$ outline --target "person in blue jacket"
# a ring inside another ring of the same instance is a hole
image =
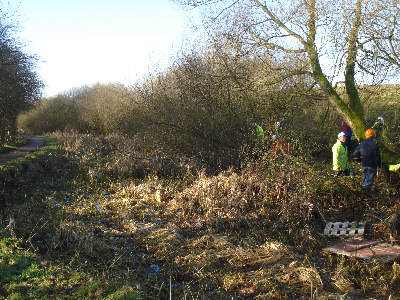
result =
[[[375,133],[373,129],[367,129],[365,133],[366,139],[359,144],[356,148],[353,154],[353,158],[358,159],[356,160],[361,160],[364,176],[362,186],[366,189],[370,188],[374,184],[374,179],[377,173],[377,168],[381,166],[381,158],[379,148],[373,140]]]

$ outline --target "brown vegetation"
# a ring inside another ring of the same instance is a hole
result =
[[[167,298],[171,289],[176,299],[287,299],[343,297],[394,297],[399,295],[399,264],[386,265],[321,254],[321,250],[330,241],[321,234],[326,221],[367,220],[367,238],[387,240],[396,238],[393,228],[400,205],[398,175],[392,175],[391,183],[378,176],[376,190],[370,193],[362,192],[360,165],[351,163],[356,176],[334,179],[331,175],[331,148],[342,122],[335,108],[314,84],[303,68],[303,56],[273,58],[268,52],[252,52],[243,44],[237,49],[224,38],[215,38],[207,51],[184,54],[166,71],[150,75],[142,82],[130,87],[113,84],[84,87],[40,102],[31,110],[19,116],[19,126],[24,131],[39,134],[51,132],[59,142],[59,149],[47,155],[4,168],[0,175],[3,191],[0,197],[4,219],[13,220],[13,230],[25,239],[25,244],[50,260],[60,260],[76,269],[87,268],[99,279],[111,278],[128,286],[135,286],[149,298]],[[359,90],[364,111],[363,120],[371,125],[378,115],[383,115],[389,128],[392,147],[399,147],[397,128],[400,124],[396,109],[397,86],[364,86]],[[270,149],[277,120],[284,124],[278,136],[290,145],[291,151],[272,155]],[[264,128],[265,142],[257,142],[252,125],[256,122]],[[347,101],[343,87],[337,87],[340,99]]]
[[[321,235],[325,219],[349,218],[366,219],[369,225],[367,237],[379,239],[390,239],[390,215],[399,208],[398,186],[389,186],[379,177],[375,193],[368,195],[360,190],[361,173],[355,165],[356,176],[352,178],[333,179],[324,165],[317,166],[313,159],[284,154],[272,158],[266,155],[245,165],[239,170],[229,169],[215,175],[207,175],[196,160],[176,160],[166,154],[155,164],[153,159],[160,150],[142,152],[131,140],[119,136],[97,137],[86,135],[59,133],[55,136],[61,143],[58,151],[15,166],[11,165],[1,173],[3,185],[3,215],[6,219],[13,218],[13,230],[24,238],[28,247],[34,247],[47,260],[61,260],[79,270],[90,264],[96,278],[112,278],[129,286],[137,287],[149,298],[168,298],[171,279],[173,297],[179,299],[223,298],[297,299],[305,297],[327,299],[329,295],[338,295],[386,297],[398,295],[398,264],[384,265],[379,263],[339,258],[333,255],[323,255],[319,252],[329,241]],[[135,155],[126,157],[123,163],[117,163],[121,154],[132,148]]]

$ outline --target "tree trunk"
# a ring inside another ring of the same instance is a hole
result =
[[[357,55],[357,44],[360,25],[361,27],[362,8],[363,0],[357,0],[355,11],[354,19],[349,37],[348,56],[346,60],[345,75],[345,83],[346,91],[349,101],[349,105],[343,100],[326,77],[322,70],[315,44],[316,27],[315,26],[316,17],[315,12],[315,1],[312,0],[307,7],[309,15],[308,26],[309,32],[306,46],[306,50],[310,60],[310,63],[314,79],[328,96],[329,100],[346,122],[352,129],[354,134],[358,140],[364,139],[364,133],[367,128],[364,118],[364,111],[355,80],[355,66]],[[385,165],[400,161],[400,155],[392,151],[380,140],[378,143],[381,153],[383,162],[385,162]]]
[[[320,64],[316,42],[316,30],[317,32],[316,22],[318,18],[316,0],[311,0],[303,2],[307,10],[308,16],[307,25],[308,29],[306,39],[301,35],[295,32],[269,10],[267,6],[263,4],[258,0],[251,0],[255,3],[267,14],[271,21],[277,25],[290,36],[298,40],[305,49],[300,49],[307,53],[314,80],[327,95],[329,100],[337,111],[353,130],[353,134],[360,140],[364,139],[364,133],[367,128],[367,125],[364,120],[364,109],[360,99],[358,88],[355,81],[355,69],[357,58],[359,34],[363,16],[363,5],[366,0],[357,0],[354,9],[353,20],[348,37],[348,41],[347,56],[345,70],[345,84],[348,101],[345,101],[337,92],[327,78],[322,69]],[[395,153],[385,146],[383,142],[378,141],[382,155],[383,161],[387,163],[400,162],[400,155]]]

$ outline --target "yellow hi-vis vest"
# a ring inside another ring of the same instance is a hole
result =
[[[341,142],[338,139],[337,142],[333,145],[332,149],[333,157],[333,170],[336,171],[342,171],[350,169],[350,166],[348,162],[347,148],[343,146]]]
[[[260,142],[264,142],[264,132],[261,126],[257,125],[256,126],[256,130],[255,128],[256,135],[258,139]]]

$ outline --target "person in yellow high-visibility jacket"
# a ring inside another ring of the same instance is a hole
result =
[[[333,170],[336,176],[349,176],[351,173],[350,166],[348,160],[347,148],[344,145],[346,141],[346,136],[344,132],[339,132],[337,142],[333,145],[332,149],[333,159]]]
[[[384,140],[387,139],[387,126],[383,118],[384,117],[379,116],[377,119],[377,121],[372,125],[371,129],[373,129],[375,133],[375,137],[378,138],[383,138]]]
[[[263,143],[265,138],[264,133],[264,131],[261,126],[256,123],[253,123],[253,125],[255,128],[255,134],[258,142]]]
[[[399,172],[400,170],[400,162],[399,164],[393,165],[389,165],[389,171],[394,172]]]

